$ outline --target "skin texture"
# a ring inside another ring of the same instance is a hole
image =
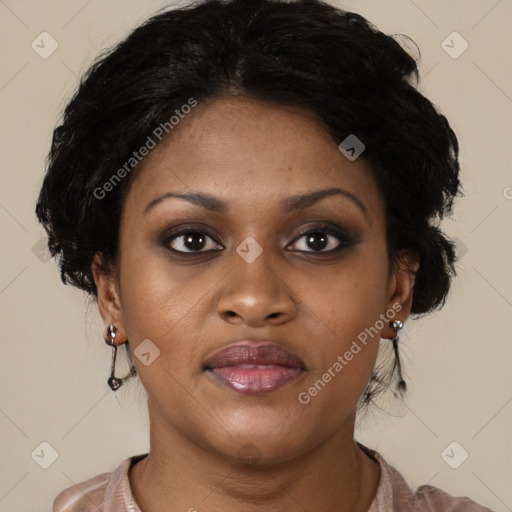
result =
[[[379,468],[353,441],[356,406],[374,367],[380,339],[376,335],[306,406],[297,399],[347,350],[360,333],[395,304],[403,306],[394,318],[404,321],[410,312],[414,276],[404,268],[417,269],[417,260],[410,252],[402,251],[404,266],[389,267],[385,241],[385,204],[368,165],[361,157],[351,163],[312,113],[248,99],[230,97],[201,103],[173,131],[171,136],[148,155],[126,195],[121,217],[119,259],[109,275],[93,264],[100,312],[106,324],[113,322],[119,329],[116,343],[130,342],[132,350],[149,338],[162,352],[149,367],[135,358],[138,374],[148,395],[151,449],[149,456],[134,466],[129,475],[134,496],[143,512],[198,509],[202,510],[293,511],[298,510],[367,511],[379,482]],[[303,359],[307,369],[297,380],[266,396],[245,396],[221,384],[203,370],[204,361],[217,350],[240,339],[273,340]],[[178,225],[208,231],[205,248],[222,250],[194,255],[173,253],[170,247],[187,252],[183,236],[166,244],[162,238]],[[345,228],[354,241],[335,253],[324,252],[347,242],[328,232],[328,246],[315,252],[301,232],[318,227],[320,221]],[[288,196],[337,187],[357,196],[365,211],[345,195],[331,195],[303,209],[287,212],[282,203]],[[143,213],[149,202],[166,193],[205,193],[230,204],[225,212],[214,212],[180,198],[165,199]],[[264,251],[251,263],[246,262],[235,250],[248,237],[254,238]],[[386,324],[379,335],[392,339],[394,331]]]

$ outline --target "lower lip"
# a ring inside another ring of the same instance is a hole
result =
[[[275,365],[237,365],[210,369],[209,371],[224,384],[237,392],[248,395],[265,395],[281,388],[290,382],[294,381],[301,375],[303,370],[300,368]]]

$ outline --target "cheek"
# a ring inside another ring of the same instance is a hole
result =
[[[307,338],[315,343],[312,358],[311,376],[306,385],[311,391],[310,395],[318,396],[323,395],[321,399],[313,399],[325,404],[331,400],[353,406],[365,388],[375,363],[379,346],[380,334],[384,325],[381,315],[385,313],[386,301],[387,265],[380,246],[368,251],[368,246],[363,250],[355,252],[333,273],[321,280],[318,275],[313,283],[306,279],[305,288],[310,288],[304,306],[305,330],[311,334]]]
[[[161,255],[157,256],[148,251],[145,255],[139,254],[135,251],[124,251],[121,263],[120,286],[122,293],[121,301],[123,312],[123,321],[133,352],[143,340],[149,339],[160,350],[159,363],[170,370],[179,372],[198,362],[192,358],[198,343],[196,310],[204,289],[197,280],[191,278],[187,272],[180,271],[179,267],[171,265]],[[142,381],[149,369],[135,360]]]
[[[303,292],[304,303],[319,320],[319,324],[336,336],[343,334],[342,339],[347,340],[355,336],[360,332],[374,323],[384,311],[386,304],[387,280],[387,265],[382,244],[372,243],[366,243],[361,245],[344,259],[342,263],[331,268],[329,272],[317,270],[315,274],[309,273],[304,273],[302,279],[304,283]]]
[[[167,257],[165,248],[142,237],[128,235],[123,241],[121,249],[120,284],[122,304],[127,329],[141,335],[146,335],[150,332],[154,335],[163,336],[162,328],[167,330],[180,318],[186,318],[186,312],[192,308],[197,299],[193,284],[192,266],[182,266],[171,263]],[[141,329],[149,331],[141,333]]]

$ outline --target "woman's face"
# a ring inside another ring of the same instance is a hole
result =
[[[383,317],[406,319],[413,285],[405,271],[389,272],[385,240],[385,205],[367,163],[360,158],[349,162],[320,123],[307,114],[249,100],[224,99],[198,105],[173,131],[169,139],[154,149],[146,158],[124,201],[120,230],[120,258],[115,281],[102,280],[96,273],[101,314],[123,329],[136,356],[137,371],[148,396],[152,421],[158,423],[161,436],[169,432],[228,457],[241,455],[240,448],[248,446],[264,460],[283,461],[304,454],[337,432],[351,432],[356,404],[367,383],[376,359],[380,337],[393,336]],[[119,300],[109,304],[108,289],[113,289]],[[111,305],[116,309],[112,319],[108,314]]]

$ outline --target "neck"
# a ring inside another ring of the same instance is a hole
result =
[[[374,497],[379,479],[379,471],[377,463],[368,457],[353,440],[354,414],[348,423],[349,427],[336,432],[320,446],[291,460],[277,463],[261,460],[252,463],[242,462],[221,456],[211,448],[199,446],[167,424],[159,421],[150,408],[151,430],[151,449],[149,455],[133,466],[129,474],[130,483],[135,500],[143,512],[168,512],[170,503],[174,510],[221,512],[227,510],[244,510],[248,512],[314,510],[345,512],[366,512]]]

